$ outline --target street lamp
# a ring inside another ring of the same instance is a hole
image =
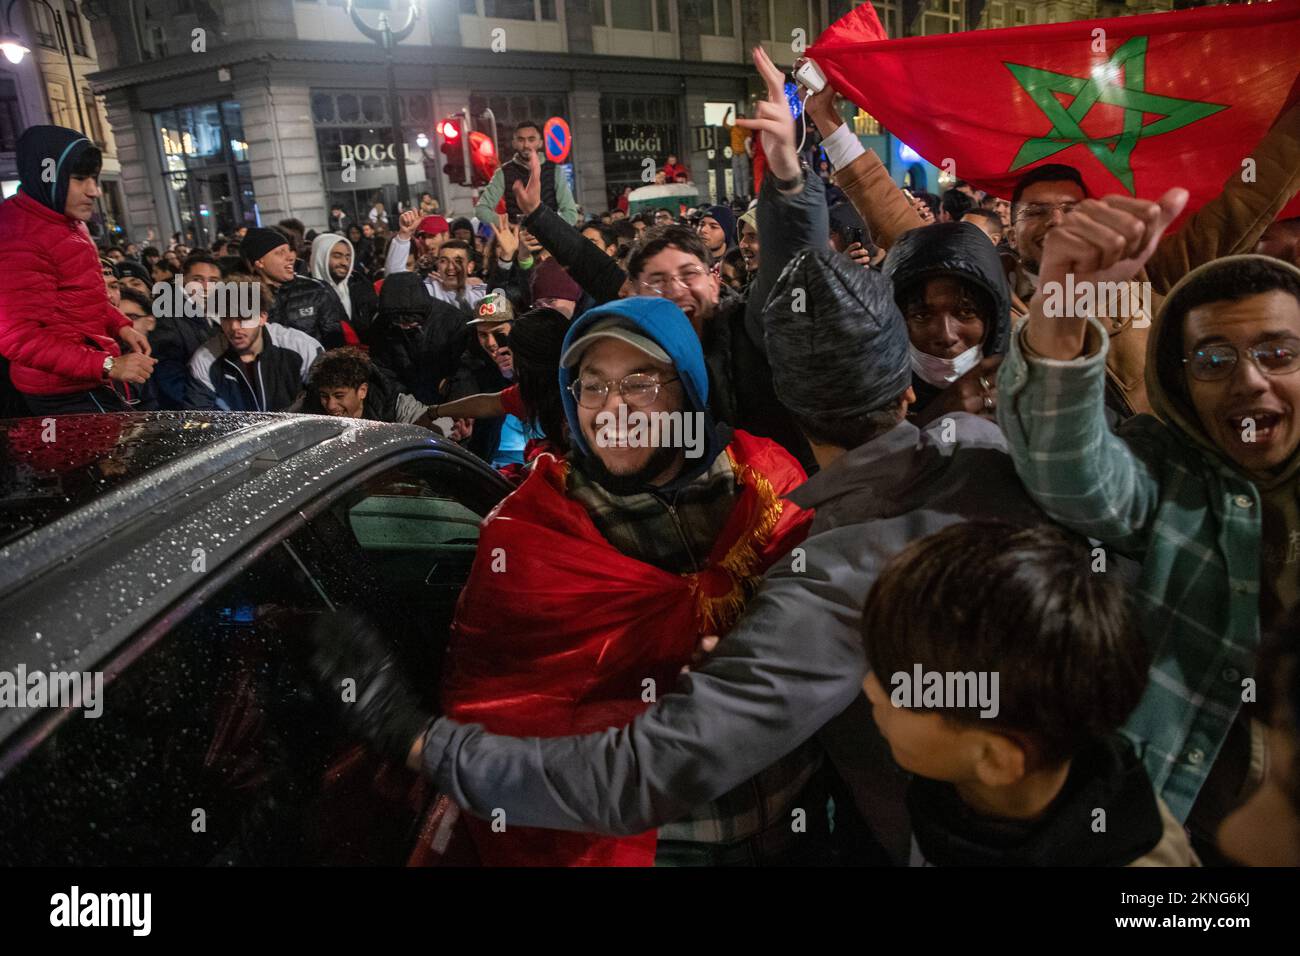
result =
[[[63,20],[60,12],[45,0],[33,0],[46,8],[51,14],[55,24],[60,50],[64,53],[69,71],[73,98],[76,104],[81,133],[86,134],[86,124],[78,85],[70,47],[67,41]],[[19,0],[9,0],[4,19],[4,33],[0,37],[0,49],[11,63],[17,65],[30,50],[12,29],[12,12]]]
[[[366,24],[354,7],[353,0],[347,0],[347,11],[356,27],[363,35],[377,43],[384,50],[387,62],[388,104],[392,126],[394,153],[397,163],[399,197],[405,208],[411,208],[410,192],[406,174],[405,142],[401,124],[395,77],[395,46],[411,34],[418,15],[418,0],[410,0],[407,22],[395,32],[391,27],[387,13],[380,13],[377,27],[373,28]]]

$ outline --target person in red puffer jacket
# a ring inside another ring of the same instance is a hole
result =
[[[102,158],[100,151],[77,131],[55,126],[34,126],[25,131],[17,143],[17,163],[21,182],[19,192],[0,206],[0,266],[5,278],[0,284],[0,352],[8,361],[10,379],[33,415],[124,410],[132,403],[137,388],[149,379],[154,365],[147,337],[134,329],[130,321],[109,303],[95,246],[85,224],[92,216]]]

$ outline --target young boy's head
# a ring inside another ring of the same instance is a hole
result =
[[[877,724],[899,766],[917,775],[962,786],[1013,787],[1029,775],[1060,770],[1085,746],[1115,731],[1138,703],[1147,679],[1148,651],[1132,624],[1120,582],[1105,571],[1083,541],[1054,526],[1019,528],[999,522],[960,523],[911,544],[887,564],[868,596],[862,622],[865,651],[870,670],[863,684]]]
[[[1261,651],[1259,664],[1261,703],[1270,718],[1268,737],[1268,772],[1263,782],[1247,802],[1231,813],[1222,823],[1219,833],[1220,848],[1230,857],[1252,866],[1300,866],[1300,767],[1297,763],[1297,742],[1300,738],[1300,608],[1295,608],[1276,629]]]

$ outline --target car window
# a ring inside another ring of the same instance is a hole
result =
[[[392,644],[414,689],[434,708],[442,655],[457,596],[473,559],[478,522],[499,494],[479,469],[425,460],[398,465],[350,488],[290,537],[272,544],[207,597],[197,596],[175,624],[142,649],[143,636],[124,658],[117,678],[104,685],[102,715],[91,719],[72,712],[45,737],[12,745],[27,752],[0,781],[0,859],[12,865],[234,865],[403,864],[414,842],[429,791],[416,774],[377,758],[341,726],[337,707],[310,676],[308,632],[317,616],[347,603],[369,614]]]
[[[301,557],[338,603],[354,607],[381,624],[425,704],[436,709],[443,656],[458,599],[475,559],[480,523],[507,490],[485,470],[443,457],[421,457],[389,468],[362,482],[309,521],[313,543],[302,542]]]

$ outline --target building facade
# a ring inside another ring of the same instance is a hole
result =
[[[96,50],[90,28],[74,0],[23,0],[12,7],[8,29],[23,41],[31,51],[16,63],[7,58],[0,59],[0,189],[6,198],[19,187],[14,151],[19,134],[29,126],[50,123],[83,132],[104,154],[101,184],[103,194],[93,227],[110,237],[122,227],[124,207],[116,145],[102,100],[94,94],[88,78],[99,70]]]
[[[694,135],[699,127],[720,125],[727,111],[746,113],[759,90],[747,52],[760,43],[786,68],[825,26],[858,4],[848,0],[418,0],[416,26],[394,53],[402,143],[392,142],[385,53],[356,29],[341,0],[83,0],[81,11],[91,25],[101,64],[91,83],[104,102],[122,164],[123,213],[134,235],[188,233],[199,243],[243,225],[294,217],[319,230],[336,203],[355,221],[378,200],[395,209],[397,162],[404,163],[413,198],[428,190],[449,213],[470,213],[472,190],[446,180],[435,127],[438,120],[467,107],[484,133],[495,123],[499,156],[509,156],[512,127],[523,119],[565,118],[572,132],[571,173],[578,201],[587,213],[607,210],[625,187],[644,184],[646,175],[673,153],[688,165],[703,193],[752,193],[721,139],[712,144]],[[890,35],[899,36],[1168,9],[1171,1],[1131,2],[1092,0],[885,0],[874,4]],[[406,22],[411,0],[356,0],[357,12],[373,27],[384,15],[396,29]],[[897,154],[897,143],[871,141],[870,118],[856,117],[866,143]]]

